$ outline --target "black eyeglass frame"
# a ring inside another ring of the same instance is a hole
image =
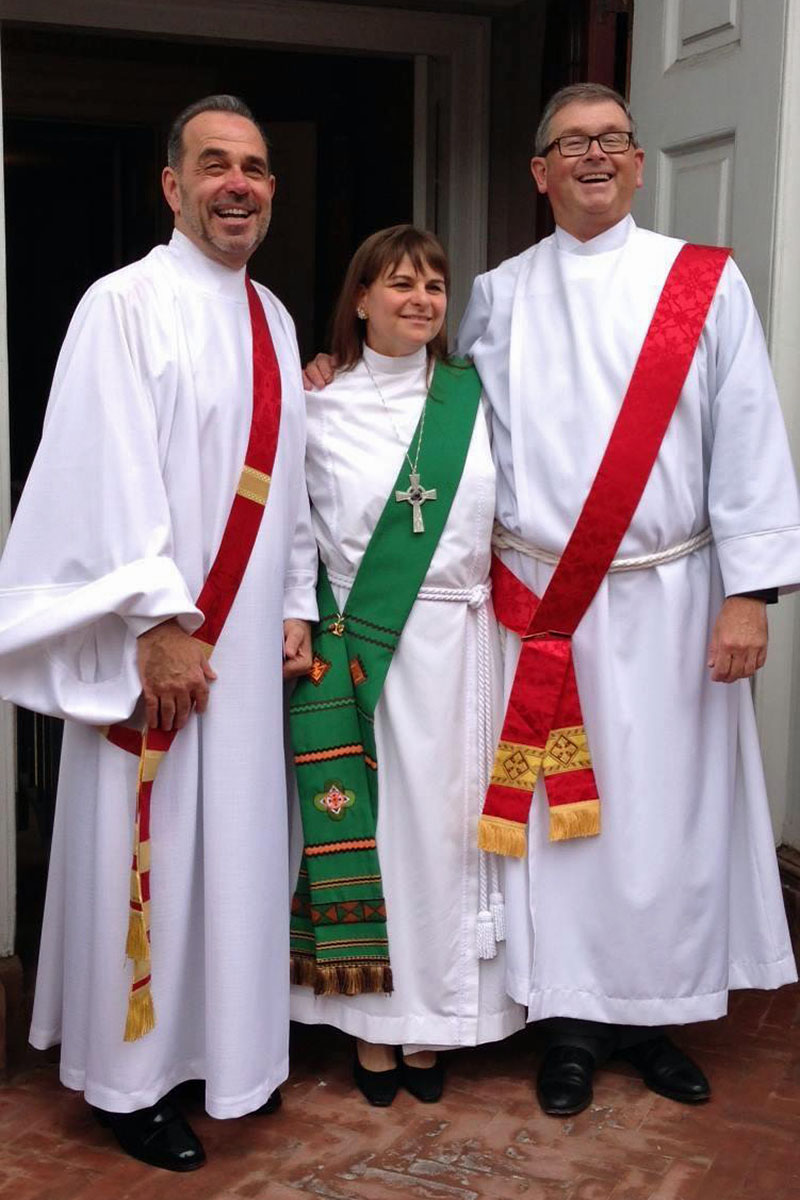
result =
[[[565,134],[555,139],[545,147],[540,157],[545,157],[555,146],[561,157],[576,158],[585,156],[589,151],[593,142],[597,142],[599,147],[603,153],[612,155],[626,153],[633,143],[633,131],[612,130],[596,135]],[[561,147],[561,141],[576,137],[583,136],[588,139],[588,143],[580,152],[573,154],[565,154]],[[609,136],[617,137],[623,134],[627,137],[627,142],[624,148],[607,149],[601,140]]]

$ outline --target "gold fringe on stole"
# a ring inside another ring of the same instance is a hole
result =
[[[149,948],[141,882],[141,848],[139,830],[139,818],[137,813],[134,830],[134,849],[130,880],[129,919],[125,950],[126,956],[136,962],[149,960]],[[138,791],[141,786],[142,763],[140,759],[140,779],[137,788],[137,808],[138,806]]]
[[[558,841],[581,837],[597,836],[600,832],[600,801],[595,799],[550,807],[549,812],[549,841]]]
[[[391,993],[393,989],[392,967],[381,964],[364,964],[360,965],[327,963],[319,964],[309,956],[292,954],[290,966],[290,983],[312,987],[316,995],[346,995],[351,996],[369,993]]]
[[[130,994],[128,1005],[124,1035],[125,1042],[134,1042],[155,1028],[155,1015],[151,991],[149,984]],[[149,966],[145,966],[145,970],[149,970]]]
[[[526,853],[526,831],[525,826],[505,818],[493,816],[482,815],[478,825],[478,846],[481,850],[510,857],[523,858]]]
[[[145,919],[143,911],[135,911],[131,908],[129,912],[129,919],[125,951],[126,957],[135,961],[147,960],[149,952]]]
[[[143,847],[140,835],[140,814],[141,792],[147,767],[146,737],[143,737],[137,785],[137,807],[134,831],[134,848],[130,882],[130,894],[129,917],[125,951],[127,957],[133,960],[133,980],[129,994],[124,1037],[125,1042],[136,1041],[156,1027],[155,1015],[149,976],[151,963],[150,947],[142,886],[142,869],[149,869],[149,845]],[[156,758],[155,769],[151,766],[153,779],[158,762]],[[141,987],[135,986],[140,980],[146,980]]]

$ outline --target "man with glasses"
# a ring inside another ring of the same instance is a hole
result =
[[[591,1102],[594,1067],[615,1056],[629,1061],[651,1089],[680,1102],[704,1102],[711,1092],[703,1072],[667,1038],[661,1027],[723,1016],[730,988],[774,988],[797,978],[784,915],[748,680],[767,657],[766,602],[800,581],[800,505],[760,323],[745,282],[734,263],[715,250],[683,251],[680,241],[637,228],[629,212],[645,163],[629,108],[622,96],[597,84],[566,87],[549,102],[539,127],[531,169],[538,191],[550,197],[556,233],[477,280],[458,338],[459,351],[474,358],[491,404],[502,561],[494,596],[503,621],[503,588],[514,587],[527,614],[518,627],[529,636],[515,684],[521,642],[508,638],[507,693],[512,695],[485,811],[487,847],[522,856],[506,858],[508,990],[534,1021],[549,1021],[549,1044],[537,1077],[540,1103],[553,1116],[579,1112]],[[542,672],[523,679],[530,657],[566,681],[567,646],[573,631],[574,707],[526,739],[525,724],[541,701]],[[597,501],[576,535],[583,557],[537,630],[533,597],[544,597],[590,491]],[[594,584],[575,602],[620,511],[615,497],[627,492],[628,511]],[[666,412],[646,470],[642,465],[650,415]],[[665,397],[676,360],[686,360],[669,409]]]

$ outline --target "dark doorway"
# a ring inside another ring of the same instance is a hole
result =
[[[287,305],[297,324],[302,356],[324,346],[328,317],[347,262],[356,246],[370,231],[412,218],[414,66],[410,58],[369,58],[276,51],[271,49],[43,30],[4,24],[2,48],[6,211],[12,502],[16,503],[38,443],[53,369],[69,319],[81,294],[94,279],[142,256],[156,242],[169,240],[171,221],[159,184],[170,120],[184,105],[213,92],[232,92],[245,98],[270,134],[278,187],[269,237],[250,263],[253,276],[271,287]],[[20,710],[18,724],[18,952],[28,967],[36,956],[57,774],[61,724]]]

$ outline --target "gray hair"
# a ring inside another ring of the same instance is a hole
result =
[[[256,128],[264,140],[268,156],[270,147],[266,133],[247,104],[239,97],[228,94],[214,94],[194,102],[182,110],[174,120],[169,131],[167,147],[167,165],[176,172],[180,169],[185,151],[183,132],[186,125],[195,117],[205,112],[222,112],[235,114],[249,120]]]
[[[611,100],[622,109],[630,124],[634,146],[638,146],[636,123],[627,100],[618,92],[602,84],[586,82],[573,84],[563,87],[550,98],[543,112],[536,132],[534,152],[535,156],[542,156],[551,140],[549,133],[552,120],[558,112],[569,104],[575,102],[597,103]]]

